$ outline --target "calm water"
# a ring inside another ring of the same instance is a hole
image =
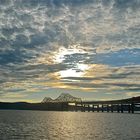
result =
[[[0,111],[0,140],[17,140],[15,139],[24,140],[79,140],[140,140],[140,115],[138,114],[129,114],[107,113],[95,113],[89,112],[91,113],[81,112],[57,112],[37,111]]]

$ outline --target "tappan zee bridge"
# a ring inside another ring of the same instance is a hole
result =
[[[73,111],[90,112],[118,112],[122,113],[126,112],[131,113],[140,113],[140,96],[136,97],[129,98],[125,99],[115,100],[97,101],[84,101],[79,98],[78,98],[66,93],[62,93],[59,97],[55,99],[51,99],[50,97],[45,97],[42,102],[36,103],[18,102],[0,102],[0,109],[23,110],[35,110],[54,111]]]
[[[82,101],[81,98],[77,98],[72,96],[69,94],[62,93],[59,97],[54,100],[50,99],[52,98],[47,98],[42,101],[42,103],[45,103],[46,105],[53,104],[62,104],[59,106],[61,106],[60,110],[65,111],[79,111],[86,112],[84,111],[93,112],[116,112],[121,113],[125,112],[132,113],[140,111],[140,96],[136,97],[129,98],[125,99],[116,100],[98,101]]]

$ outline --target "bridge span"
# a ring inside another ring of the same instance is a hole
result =
[[[96,112],[94,111],[99,112],[119,112],[117,113],[121,112],[121,113],[125,112],[132,113],[140,111],[140,95],[139,97],[135,97],[127,99],[117,100],[101,101],[85,101],[70,103],[68,103],[68,110],[73,111],[80,111],[84,112],[86,111],[91,112],[89,111]]]

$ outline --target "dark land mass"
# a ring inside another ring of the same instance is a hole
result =
[[[45,110],[52,111],[50,110],[55,111],[61,111],[65,108],[67,107],[68,103],[34,103],[20,102],[16,102],[12,103],[8,102],[0,102],[0,109],[5,109],[20,110]]]

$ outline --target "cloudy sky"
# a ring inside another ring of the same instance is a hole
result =
[[[88,100],[121,99],[140,95],[140,11],[140,0],[0,0],[0,101],[22,101],[37,102],[42,100],[45,96],[49,96],[53,98],[57,97],[60,93],[65,92],[69,93],[72,95]]]

